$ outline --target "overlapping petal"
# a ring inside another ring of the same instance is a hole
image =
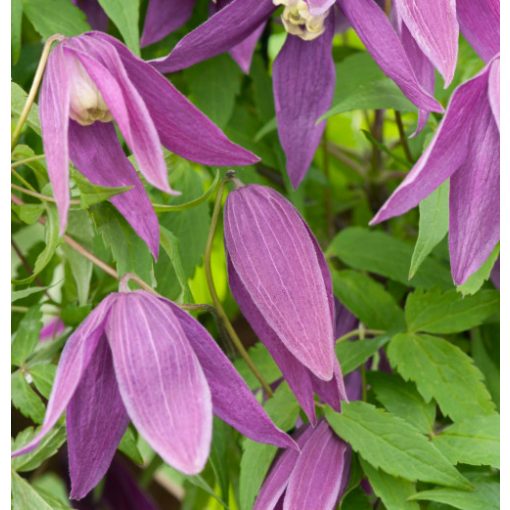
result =
[[[351,452],[350,447],[336,436],[325,421],[321,421],[308,438],[304,445],[289,479],[283,506],[283,510],[293,510],[297,508],[313,508],[319,510],[333,510],[347,483],[350,471],[350,464]]]
[[[93,36],[107,41],[116,47],[131,81],[142,97],[158,131],[160,139],[164,146],[183,157],[203,164],[223,166],[230,165],[248,165],[256,162],[260,159],[250,152],[229,140],[219,128],[213,123],[151,66],[134,56],[120,43],[111,37],[104,34],[97,33]],[[197,140],[197,133],[201,134]]]
[[[394,193],[390,197],[370,223],[375,224],[390,218],[404,213],[414,207],[454,173],[465,161],[468,155],[471,142],[471,132],[476,121],[476,112],[481,102],[486,102],[487,86],[487,74],[483,72],[457,88],[452,96],[446,113],[433,139],[414,167]]]
[[[101,6],[98,0],[72,0],[74,4],[82,10],[86,14],[88,22],[93,29],[96,30],[106,31],[108,28],[108,17]]]
[[[164,304],[171,309],[179,321],[181,326],[203,369],[211,391],[214,414],[234,427],[246,436],[256,441],[273,444],[277,446],[295,448],[295,443],[287,434],[276,427],[244,381],[207,331],[194,319],[176,305],[165,300]]]
[[[142,47],[147,46],[159,41],[186,23],[191,16],[196,0],[149,0],[141,40]]]
[[[117,138],[113,124],[97,122],[90,126],[84,127],[71,120],[69,128],[69,147],[71,159],[80,172],[86,176],[93,184],[110,187],[133,186],[130,190],[118,195],[113,196],[110,200],[113,204],[130,224],[134,230],[148,245],[155,258],[157,258],[159,249],[159,227],[158,220],[148,196],[141,181],[132,165],[126,157]]]
[[[334,32],[334,24],[333,15],[328,15],[325,33],[313,41],[305,41],[289,34],[273,65],[273,85],[276,115],[280,140],[286,155],[288,173],[293,186],[297,187],[304,177],[310,165],[325,127],[325,121],[316,123],[320,116],[325,113],[330,106],[334,91],[335,81],[335,69],[331,51]]]
[[[105,102],[117,123],[127,143],[133,152],[141,171],[148,181],[156,187],[168,193],[176,193],[169,187],[166,167],[157,130],[146,106],[138,90],[130,80],[117,52],[111,44],[99,38],[82,37],[69,39],[66,49],[79,60],[100,91]]]
[[[418,108],[429,111],[442,112],[443,108],[422,86],[415,74],[413,68],[398,36],[384,12],[374,0],[339,0],[339,5],[362,41],[383,71],[400,87],[403,92]]]
[[[84,372],[68,407],[67,414],[67,431],[69,464],[71,483],[71,499],[81,499],[97,485],[108,469],[111,463],[118,445],[127,427],[129,420],[117,387],[110,349],[105,336],[103,336],[90,362]]]
[[[488,88],[488,97],[492,112],[499,131],[500,127],[500,60],[499,55],[495,58],[494,58],[490,66]]]
[[[55,424],[68,405],[76,390],[84,373],[94,354],[100,341],[104,340],[104,333],[105,323],[109,313],[113,299],[112,296],[108,296],[91,313],[68,339],[61,355],[52,390],[47,407],[44,421],[40,431],[26,446],[11,455],[15,456],[22,455],[34,449],[40,441]]]
[[[466,38],[481,58],[487,62],[500,52],[500,4],[499,0],[456,0],[457,8],[457,15],[462,33]]]
[[[318,378],[328,381],[333,377],[336,360],[334,355],[332,313],[328,291],[316,253],[315,246],[303,221],[293,206],[272,189],[250,184],[229,194],[225,210],[225,243],[233,269],[255,305],[269,326],[289,351]]]
[[[457,59],[459,28],[456,13],[456,0],[397,0],[399,14],[418,45],[443,76],[446,88],[451,82],[454,75]]]
[[[232,2],[212,16],[208,20],[181,39],[171,53],[166,57],[151,62],[160,72],[171,72],[188,67],[193,64],[220,54],[229,50],[247,38],[266,21],[275,9],[272,0],[233,0]]]
[[[69,171],[68,132],[70,101],[70,92],[69,71],[63,46],[60,42],[53,50],[49,56],[40,94],[39,107],[45,156],[47,163],[48,173],[58,210],[61,234],[65,231],[70,200],[69,191]]]
[[[209,451],[212,428],[212,410],[211,397],[206,378],[200,365],[175,314],[155,297],[143,291],[117,294],[107,325],[107,334],[113,357],[113,362],[121,396],[129,416],[142,435],[164,460],[186,474],[196,474],[204,467]]]

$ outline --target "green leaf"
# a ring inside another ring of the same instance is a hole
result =
[[[98,0],[100,5],[119,30],[126,44],[136,55],[140,55],[139,36],[139,20],[140,0]]]
[[[36,448],[28,453],[12,459],[11,464],[12,468],[19,472],[23,472],[32,471],[36,469],[46,460],[56,454],[59,449],[65,441],[66,437],[65,425],[55,427],[46,434]],[[35,429],[30,427],[18,434],[12,446],[12,450],[17,450],[30,442],[39,432],[40,428]]]
[[[498,244],[483,264],[476,272],[471,275],[465,283],[457,287],[457,290],[464,295],[468,295],[475,294],[482,286],[485,281],[489,279],[492,270],[499,256],[500,250],[499,242]]]
[[[191,294],[183,267],[181,257],[179,251],[179,243],[177,238],[169,231],[163,227],[160,227],[160,245],[164,250],[159,256],[157,263],[155,265],[155,275],[157,282],[157,288],[158,292],[175,302],[184,303],[190,303],[192,300]]]
[[[358,227],[352,227],[343,230],[335,237],[326,251],[327,257],[336,256],[349,266],[355,269],[367,271],[381,275],[409,286],[428,288],[434,287],[451,288],[452,284],[449,269],[434,259],[425,260],[412,280],[408,280],[408,269],[412,256],[413,248],[406,242],[392,237],[385,233]]]
[[[404,420],[365,402],[358,401],[342,404],[342,414],[337,413],[328,408],[326,410],[326,417],[333,430],[367,461],[373,466],[381,469],[391,475],[411,481],[423,481],[447,486],[470,489],[470,484],[433,445],[426,437]]]
[[[442,488],[433,489],[420,492],[410,498],[414,500],[418,500],[433,501],[454,507],[463,510],[500,510],[500,505],[499,498],[500,486],[498,482],[491,480],[474,482],[474,490],[469,492],[452,489]]]
[[[281,377],[281,372],[274,360],[266,348],[262,343],[259,342],[250,348],[248,352],[251,359],[264,379],[268,382],[271,383]],[[237,370],[252,390],[260,388],[260,383],[253,373],[242,358],[238,358],[233,362]]]
[[[376,282],[367,275],[351,270],[345,270],[341,271],[333,271],[332,276],[334,292],[339,301],[350,310],[363,324],[369,328],[382,329],[386,330],[403,326],[404,322],[403,312],[397,305],[391,295],[386,291],[382,285]]]
[[[17,291],[12,291],[11,294],[11,303],[13,303],[17,301],[25,298],[31,295],[45,291],[48,287],[31,287]]]
[[[277,452],[277,448],[271,445],[259,443],[246,439],[243,441],[243,453],[241,461],[239,486],[240,496],[240,510],[251,510],[256,497],[274,458]],[[277,390],[272,398],[268,400],[264,406],[266,411],[272,419],[275,424],[283,430],[287,430],[293,427],[299,412],[299,407],[287,384],[283,383]]]
[[[406,322],[410,332],[424,332],[442,334],[450,334],[465,331],[481,324],[490,317],[499,314],[499,292],[494,290],[483,290],[472,296],[463,297],[455,290],[444,292],[440,290],[433,290],[427,291],[417,290],[408,296],[405,308]]]
[[[47,215],[47,220],[45,223],[45,245],[42,251],[37,258],[34,265],[33,273],[28,277],[21,280],[13,280],[13,283],[18,285],[25,284],[32,282],[38,274],[42,272],[52,259],[55,254],[56,249],[59,243],[59,227],[58,214],[55,206],[45,204]]]
[[[415,484],[403,479],[389,475],[382,471],[373,467],[367,462],[361,459],[361,465],[364,471],[367,476],[371,486],[375,493],[382,501],[387,510],[421,510],[418,504],[407,499],[416,493]]]
[[[23,12],[22,0],[11,0],[11,57],[12,65],[16,64],[19,58],[21,47],[22,16]]]
[[[189,87],[191,100],[196,104],[199,109],[221,128],[225,128],[233,112],[236,98],[240,91],[243,74],[237,64],[228,55],[221,55],[197,64],[188,69],[184,73]]]
[[[360,486],[348,494],[342,502],[339,508],[342,510],[373,510],[373,505],[371,504],[368,496]]]
[[[50,364],[42,364],[40,363],[36,365],[29,365],[28,372],[32,378],[34,384],[37,389],[44,397],[48,399],[52,388],[56,372],[56,365]]]
[[[29,225],[35,224],[37,222],[44,211],[45,207],[42,203],[38,204],[26,203],[22,205],[11,204],[11,208],[16,214],[20,220]]]
[[[367,373],[368,381],[377,399],[389,412],[406,420],[424,434],[430,434],[433,428],[435,417],[435,404],[433,401],[426,403],[416,389],[414,384],[403,380],[398,375],[372,371]]]
[[[409,272],[409,279],[413,278],[422,263],[440,241],[444,238],[448,231],[449,215],[449,180],[447,180],[430,195],[419,203],[419,209],[420,213],[419,226],[419,232],[412,257]]]
[[[402,111],[415,111],[416,107],[407,99],[393,81],[386,77],[379,67],[368,53],[360,52],[346,58],[340,63],[336,65],[336,73],[337,79],[334,97],[332,103],[332,108],[320,118],[325,119],[337,114],[354,110],[373,109],[394,109]]]
[[[166,214],[161,216],[160,223],[174,235],[179,241],[178,247],[185,275],[189,279],[193,274],[195,269],[201,262],[207,239],[210,221],[208,203],[204,202],[197,206],[178,213]],[[203,193],[202,181],[198,172],[194,170],[189,162],[171,155],[166,158],[167,163],[170,168],[170,180],[172,188],[180,191],[183,195],[176,197],[171,197],[171,205],[177,205],[185,203],[192,199],[200,197]]]
[[[380,349],[390,341],[392,335],[384,335],[371,339],[362,339],[354,341],[342,341],[337,343],[335,349],[337,357],[341,365],[343,374],[346,375],[356,369],[364,363]]]
[[[18,366],[22,365],[33,352],[39,341],[39,335],[42,328],[42,313],[39,306],[37,305],[28,310],[18,326],[18,329],[11,345],[11,364]]]
[[[137,274],[141,278],[151,285],[153,280],[152,261],[152,257],[147,246],[143,240],[137,236],[131,227],[110,203],[103,203],[93,206],[92,211],[98,230],[101,235],[106,246],[110,249],[117,266],[117,271],[122,275],[129,272]]]
[[[143,458],[138,448],[137,443],[137,434],[134,429],[132,425],[129,425],[121,440],[119,444],[118,449],[134,462],[134,463],[139,465],[143,465]]]
[[[54,510],[27,481],[14,472],[11,472],[11,483],[12,505],[12,510]]]
[[[391,341],[387,352],[391,363],[405,379],[414,381],[420,393],[427,402],[434,398],[444,414],[450,416],[453,421],[459,421],[471,416],[492,414],[495,407],[485,386],[482,381],[483,377],[471,358],[457,347],[443,339],[427,335],[407,334],[403,333],[395,336]]]
[[[498,365],[491,357],[481,335],[479,330],[475,330],[473,333],[472,344],[472,356],[476,365],[484,375],[485,381],[492,398],[498,407],[500,403],[500,369]],[[499,347],[499,337],[496,341]]]
[[[84,13],[70,1],[66,0],[22,0],[24,13],[44,40],[57,33],[67,36],[79,35],[84,32],[90,31],[90,26],[86,21],[86,17]]]
[[[72,177],[80,192],[80,204],[83,209],[87,209],[93,205],[107,200],[114,196],[125,192],[131,189],[134,186],[107,187],[93,184],[80,173],[77,171],[72,171]]]
[[[13,122],[17,122],[21,114],[27,98],[27,93],[19,85],[14,82],[11,82],[11,118]],[[34,103],[26,120],[26,124],[38,134],[42,133],[40,125],[37,105]]]
[[[11,375],[11,397],[13,405],[25,416],[31,419],[38,424],[42,423],[45,413],[45,406],[39,397],[30,386],[26,380],[22,372],[18,370]]]
[[[488,465],[499,469],[500,455],[500,418],[498,414],[494,414],[489,416],[477,416],[454,424],[446,428],[438,435],[433,440],[435,444],[451,462],[474,465]]]

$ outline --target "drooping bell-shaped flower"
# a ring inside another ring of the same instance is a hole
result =
[[[336,21],[345,19],[355,30],[380,67],[401,89],[406,96],[423,112],[442,111],[442,107],[433,97],[432,91],[424,86],[401,39],[377,0],[265,0],[232,0],[204,23],[188,34],[177,44],[169,56],[153,61],[153,65],[162,72],[173,72],[232,49],[255,34],[260,33],[277,8],[281,8],[281,20],[288,34],[287,38],[273,65],[273,88],[279,137],[287,158],[287,171],[293,185],[297,187],[306,174],[321,138],[326,123],[316,121],[330,108],[335,84],[335,68],[331,50]],[[455,67],[458,26],[452,7],[452,0],[441,0],[413,2],[400,0],[407,30],[449,83]]]
[[[65,325],[60,317],[54,317],[42,328],[39,334],[39,340],[42,342],[52,340],[59,337],[65,330]]]
[[[434,137],[424,153],[402,183],[377,213],[370,224],[375,224],[406,212],[415,206],[450,177],[449,238],[449,248],[453,280],[457,285],[461,284],[483,264],[499,240],[499,185],[500,175],[499,90],[499,53],[493,53],[499,51],[499,19],[493,26],[493,35],[497,40],[497,44],[487,36],[489,28],[483,22],[487,17],[492,0],[487,0],[480,2],[471,2],[468,8],[461,0],[458,5],[461,28],[469,26],[469,39],[479,54],[490,60],[478,75],[459,86],[453,93],[445,115]],[[480,24],[475,27],[476,10],[479,14]]]
[[[300,452],[290,449],[283,451],[274,463],[257,497],[253,510],[271,510],[275,509],[290,510],[300,509],[333,510],[336,506],[345,489],[349,478],[351,458],[351,448],[334,434],[326,421],[322,421],[314,428],[310,425],[302,426],[294,436],[300,448]]]
[[[114,120],[133,154],[141,172],[150,184],[168,193],[176,193],[169,187],[166,166],[161,145],[185,158],[209,165],[245,165],[258,161],[254,155],[229,141],[223,133],[151,66],[135,56],[119,41],[101,32],[90,32],[77,37],[67,38],[58,43],[50,54],[40,96],[40,111],[43,140],[49,175],[60,216],[61,231],[65,229],[69,204],[69,160],[94,184],[113,187],[132,186],[129,191],[112,197],[111,201],[156,256],[159,244],[159,225],[146,192],[133,166],[126,157],[118,140],[112,120]]]
[[[187,474],[197,474],[204,467],[210,448],[213,413],[252,439],[285,447],[295,447],[293,440],[274,425],[243,380],[206,330],[193,318],[171,302],[143,291],[114,293],[107,296],[68,339],[60,359],[44,422],[38,435],[25,447],[13,454],[18,455],[31,451],[56,423],[62,413],[66,410],[69,461],[73,500],[82,498],[100,481],[110,464],[130,419],[153,449],[170,465]]]
[[[277,192],[269,188],[257,185],[248,185],[231,192],[226,202],[224,226],[230,288],[243,314],[275,360],[301,405],[311,420],[315,421],[314,392],[335,409],[340,409],[340,402],[345,396],[340,369],[334,350],[334,305],[330,276],[325,259],[315,238],[295,208]]]

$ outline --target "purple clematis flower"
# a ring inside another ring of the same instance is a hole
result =
[[[326,421],[321,420],[315,429],[310,425],[303,425],[294,436],[302,452],[289,449],[283,451],[274,463],[262,487],[252,510],[290,510],[298,508],[320,510],[333,510],[337,504],[346,487],[350,475],[351,448],[334,434]]]
[[[56,423],[62,413],[67,409],[68,452],[73,499],[81,499],[100,481],[109,466],[130,419],[144,438],[167,463],[187,474],[195,474],[201,471],[207,459],[210,447],[213,413],[252,439],[285,447],[295,447],[294,441],[274,425],[237,372],[209,334],[197,321],[171,302],[143,291],[110,293],[88,317],[68,340],[62,353],[43,425],[39,433],[28,445],[13,454],[18,455],[31,451]]]
[[[63,321],[58,317],[53,317],[41,330],[39,336],[39,340],[42,342],[52,340],[60,336],[65,330],[65,325]]]
[[[148,196],[134,168],[125,155],[115,133],[114,120],[137,161],[140,170],[149,183],[168,193],[176,193],[169,186],[161,144],[183,157],[207,165],[245,165],[259,161],[254,155],[228,140],[221,130],[210,121],[151,66],[136,57],[120,41],[100,32],[90,32],[77,37],[66,38],[53,49],[49,58],[40,96],[40,112],[44,146],[49,175],[60,216],[61,231],[65,230],[69,205],[69,158],[92,183],[104,186],[133,186],[129,191],[112,197],[111,201],[157,257],[159,242],[159,225]]]
[[[156,42],[167,36],[179,28],[187,22],[191,16],[196,0],[149,0],[148,5],[141,42],[142,46],[147,46]],[[258,41],[266,25],[262,24],[242,41],[230,49],[229,53],[239,66],[244,73],[249,73],[254,52]],[[210,7],[210,14],[213,15],[232,1],[230,0],[212,0]]]
[[[483,264],[499,240],[499,182],[500,178],[499,97],[499,6],[496,13],[488,8],[495,4],[490,0],[483,2],[472,2],[460,0],[458,6],[460,24],[478,54],[489,61],[480,73],[457,88],[452,95],[447,111],[431,143],[406,178],[374,217],[370,224],[375,224],[404,213],[415,206],[450,177],[450,206],[449,245],[452,275],[455,284],[460,285]],[[484,22],[491,11],[494,28]],[[492,33],[498,44],[489,36],[488,31]],[[474,23],[475,19],[481,20],[477,27]]]
[[[336,18],[345,16],[382,69],[423,112],[442,111],[442,107],[422,83],[424,77],[418,76],[399,35],[384,12],[375,0],[233,0],[179,42],[169,56],[151,62],[160,72],[172,72],[232,49],[256,32],[261,31],[279,5],[283,6],[281,20],[289,35],[273,65],[273,87],[279,136],[287,159],[287,171],[293,185],[297,187],[307,172],[323,132],[325,123],[316,121],[330,106],[334,91],[335,77],[334,61],[331,52]],[[452,0],[441,0],[413,2],[400,0],[401,19],[416,42],[444,76],[448,84],[455,69],[458,28]]]
[[[341,372],[334,350],[334,304],[330,275],[325,259],[315,238],[299,214],[289,202],[272,189],[257,185],[247,185],[230,193],[225,206],[225,244],[227,255],[230,288],[243,314],[275,360],[310,420],[315,423],[314,391],[332,407],[339,410],[341,400],[346,398]]]

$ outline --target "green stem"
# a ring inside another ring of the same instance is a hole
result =
[[[139,482],[141,487],[145,489],[149,486],[156,472],[164,463],[160,456],[156,454],[152,459],[145,469],[142,471]]]
[[[11,164],[11,168],[15,168],[19,166],[25,165],[25,164],[40,160],[45,158],[44,154],[40,155],[38,155],[27,158],[13,162]]]
[[[18,191],[22,193],[33,197],[45,202],[56,203],[56,201],[53,197],[41,194],[39,192],[24,188],[13,183],[11,183],[11,188]],[[70,200],[70,205],[78,205],[81,203],[77,200]]]
[[[37,94],[51,49],[53,42],[64,40],[64,35],[56,34],[48,38],[43,48],[42,54],[29,92],[25,103],[11,138],[11,152],[16,145],[22,129],[27,119]]]
[[[407,159],[411,164],[414,164],[414,159],[410,150],[401,115],[398,110],[394,110],[395,117],[396,123],[398,130],[401,144]]]
[[[269,398],[274,394],[269,385],[264,379],[253,362],[232,325],[221,303],[216,290],[212,273],[211,259],[213,243],[221,207],[225,181],[222,181],[217,191],[205,252],[204,257],[204,266],[208,288],[216,311],[232,341],[241,356],[249,368],[260,383]]]
[[[348,332],[337,339],[336,342],[337,343],[348,340],[354,338],[364,339],[367,334],[372,336],[376,336],[386,333],[382,330],[372,329],[363,329],[363,337],[360,336],[360,329],[358,328]]]
[[[366,372],[366,368],[365,363],[362,363],[361,367],[360,368],[361,375],[362,391],[362,396],[361,400],[365,402],[367,401],[367,389]],[[364,327],[362,323],[360,323],[358,333],[359,331],[359,339],[361,340],[365,338],[365,335],[367,331]]]

